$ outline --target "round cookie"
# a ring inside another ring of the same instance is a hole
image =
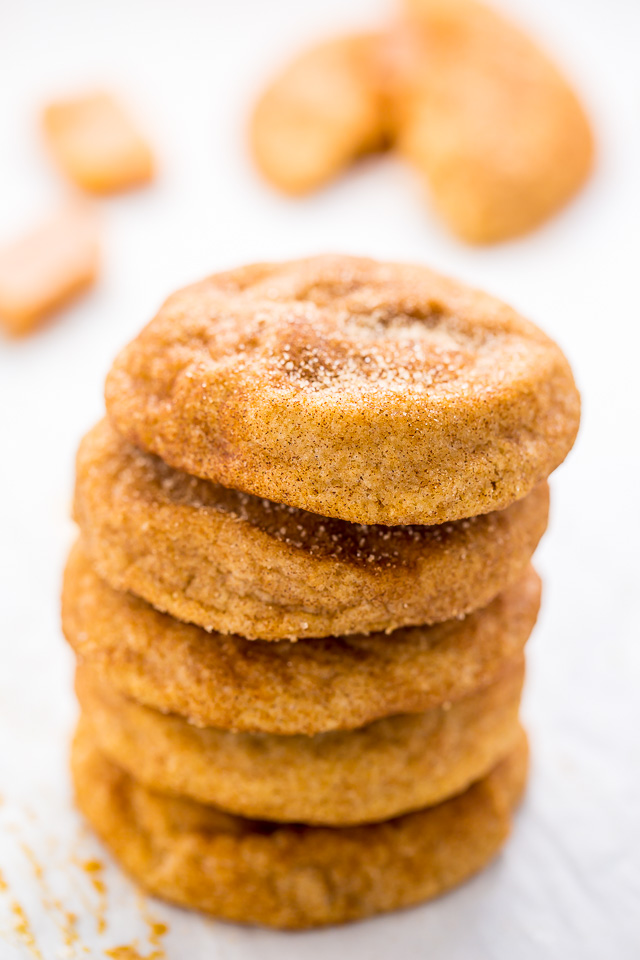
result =
[[[385,107],[379,48],[383,38],[373,34],[342,37],[323,42],[304,52],[273,80],[256,105],[251,122],[251,141],[254,157],[261,171],[270,182],[285,192],[296,195],[315,189],[331,179],[360,155],[382,147],[385,133]]]
[[[546,482],[504,510],[434,527],[398,527],[364,526],[325,518],[228,489],[177,471],[119,437],[107,421],[102,421],[82,440],[77,458],[75,512],[84,547],[97,571],[112,587],[133,592],[161,610],[210,630],[266,640],[366,633],[451,619],[488,604],[500,591],[521,578],[547,524],[549,495]]]
[[[72,769],[78,806],[127,871],[149,892],[184,906],[198,909],[228,920],[288,929],[299,929],[345,922],[416,904],[452,888],[485,866],[497,853],[509,833],[511,817],[526,783],[527,751],[524,733],[512,754],[483,779],[458,796],[439,805],[389,821],[357,827],[338,828],[275,824],[235,817],[212,807],[150,791],[103,757],[81,723],[73,748]]]
[[[580,102],[562,74],[532,40],[499,13],[473,0],[405,0],[413,55],[405,65],[405,82],[398,80],[398,147],[427,181],[434,207],[457,235],[472,243],[492,243],[526,233],[555,212],[582,186],[593,165],[593,136]]]
[[[388,717],[356,730],[325,733],[313,736],[234,733],[214,728],[198,728],[175,715],[166,715],[125,698],[102,680],[98,672],[81,664],[76,675],[76,690],[85,722],[103,754],[149,788],[211,804],[236,815],[267,820],[339,826],[379,821],[435,804],[466,789],[472,783],[481,778],[512,750],[518,736],[518,713],[525,666],[521,661],[510,672],[479,692],[423,713]]]
[[[502,509],[528,493],[562,461],[573,444],[579,421],[579,397],[568,363],[556,344],[504,303],[420,267],[337,256],[327,256],[281,264],[260,264],[213,276],[170,297],[154,320],[119,354],[106,381],[107,411],[121,434],[174,467],[242,491],[319,514],[365,524],[436,524]]]
[[[465,618],[427,627],[405,628],[394,633],[275,643],[252,642],[236,636],[212,635],[160,613],[134,596],[112,590],[95,573],[79,545],[71,551],[64,578],[62,605],[63,631],[81,661],[95,667],[108,684],[145,705],[184,716],[196,724],[240,731],[309,735],[332,730],[352,729],[393,714],[421,712],[473,692],[496,679],[519,657],[536,620],[540,599],[540,581],[530,568],[522,581],[500,594],[488,607]]]

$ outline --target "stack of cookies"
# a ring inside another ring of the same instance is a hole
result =
[[[484,866],[502,846],[525,781],[528,748],[517,717],[524,671],[523,649],[537,616],[540,586],[529,562],[548,520],[548,476],[569,451],[579,425],[579,398],[565,357],[550,339],[504,304],[424,269],[343,257],[322,257],[280,265],[260,264],[218,275],[177,293],[117,359],[106,382],[108,416],[82,442],[78,456],[75,512],[81,535],[66,569],[63,602],[64,632],[78,656],[77,690],[82,712],[72,762],[78,805],[132,876],[156,895],[236,921],[295,929],[350,920],[416,903],[451,888]]]

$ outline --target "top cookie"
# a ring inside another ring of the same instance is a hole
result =
[[[575,438],[579,420],[579,397],[568,363],[556,344],[504,303],[421,267],[326,255],[282,264],[258,264],[214,276],[170,296],[154,320],[119,355],[106,381],[108,414],[122,435],[179,469],[267,499],[324,515],[366,524],[435,524],[501,509],[526,494],[564,459]]]

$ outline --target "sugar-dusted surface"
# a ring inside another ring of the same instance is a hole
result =
[[[580,400],[568,362],[555,342],[502,301],[419,265],[392,263],[334,254],[278,263],[258,263],[212,276],[171,295],[156,316],[116,358],[105,385],[107,410],[115,426],[128,439],[181,470],[272,500],[340,519],[369,524],[437,524],[505,508],[548,477],[571,449],[579,426]]]
[[[287,56],[335,28],[367,29],[379,0],[327,0],[321,5],[286,2],[209,4],[186,0],[173,7],[146,0],[97,4],[24,0],[4,7],[10,37],[1,58],[0,239],[6,240],[57,202],[59,183],[38,151],[38,107],[54,92],[74,92],[92,78],[119,87],[148,127],[164,165],[156,187],[104,207],[107,247],[104,284],[62,319],[28,343],[0,344],[0,427],[2,460],[0,510],[0,657],[0,866],[10,891],[0,892],[0,950],[3,960],[34,960],[15,931],[11,900],[19,902],[46,960],[64,949],[64,919],[47,905],[21,843],[34,852],[50,890],[79,920],[81,940],[99,958],[103,950],[138,940],[138,953],[152,953],[132,887],[69,804],[68,745],[73,722],[72,661],[59,632],[58,597],[64,557],[75,535],[68,520],[75,450],[82,434],[102,415],[102,381],[117,350],[150,318],[168,292],[214,269],[271,257],[285,258],[334,249],[392,259],[422,260],[500,295],[544,327],[568,353],[585,401],[581,433],[572,455],[552,479],[552,524],[535,559],[546,582],[543,611],[530,646],[524,710],[532,742],[532,779],[510,843],[494,866],[457,891],[422,908],[341,929],[293,937],[234,928],[154,903],[150,912],[171,928],[162,941],[169,960],[281,960],[323,960],[335,954],[375,960],[401,955],[406,960],[496,960],[637,960],[640,939],[637,922],[640,830],[637,575],[637,391],[638,325],[636,321],[640,164],[638,6],[633,0],[539,0],[504,0],[504,7],[533,27],[574,78],[589,105],[603,146],[595,179],[568,211],[522,242],[480,252],[458,247],[428,221],[416,187],[395,164],[371,162],[310,201],[290,204],[267,191],[248,167],[238,112]],[[96,877],[106,886],[106,930],[98,933]],[[76,860],[105,868],[87,872]]]
[[[78,544],[72,551],[64,575],[62,614],[64,634],[79,657],[89,663],[122,692],[154,708],[179,713],[198,724],[240,730],[293,734],[352,728],[392,714],[421,711],[458,698],[497,679],[520,655],[536,620],[539,603],[539,579],[530,568],[522,581],[505,591],[482,610],[463,618],[427,627],[404,628],[389,635],[385,633],[270,643],[210,633],[158,612],[133,596],[112,590],[96,576]]]
[[[508,755],[518,738],[518,715],[524,672],[522,659],[491,685],[462,699],[419,714],[389,717],[353,731],[338,731],[310,736],[235,733],[210,727],[198,728],[176,715],[166,715],[122,696],[92,669],[81,665],[76,674],[76,687],[84,722],[103,753],[133,777],[153,789],[215,805],[235,815],[287,822],[345,826],[383,820],[432,805],[463,791]]]
[[[345,922],[412,905],[446,892],[477,872],[493,859],[509,835],[513,813],[522,795],[527,776],[528,754],[526,739],[522,730],[509,754],[483,778],[458,795],[437,805],[390,820],[356,827],[329,828],[251,820],[230,815],[215,807],[150,791],[109,762],[97,750],[90,731],[81,720],[72,750],[72,773],[80,808],[126,869],[147,889],[175,903],[200,909],[222,919],[294,930]]]
[[[128,590],[177,618],[216,631],[269,640],[365,633],[456,618],[483,606],[521,577],[547,525],[549,498],[545,481],[526,497],[503,510],[434,527],[392,527],[366,526],[322,517],[232,490],[175,470],[120,438],[105,420],[82,440],[77,459],[74,514],[82,534],[83,548],[102,577],[115,589]]]

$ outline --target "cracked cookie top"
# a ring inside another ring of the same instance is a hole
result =
[[[173,295],[143,332],[118,356],[106,382],[107,409],[116,427],[128,439],[181,470],[276,502],[363,524],[434,524],[503,508],[528,492],[563,460],[574,441],[579,419],[579,397],[566,359],[553,341],[503,303],[418,266],[388,264],[338,255],[279,264],[259,264],[214,276]]]

